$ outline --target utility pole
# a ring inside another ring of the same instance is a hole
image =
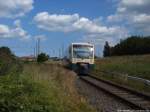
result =
[[[52,53],[52,57],[56,56],[55,55],[55,50],[53,48]]]
[[[37,57],[40,53],[40,38],[37,38],[35,48],[34,47],[35,51],[35,57]]]
[[[61,49],[59,47],[59,58],[61,58]]]
[[[62,59],[64,56],[64,44],[62,44]]]
[[[38,41],[36,39],[36,57],[38,57]]]
[[[38,52],[37,47],[37,41],[36,39],[35,48],[35,53],[36,51],[35,55],[36,53],[36,59],[38,54],[37,50]]]
[[[33,47],[34,51],[34,57],[36,57],[36,47]]]
[[[40,39],[39,37],[37,42],[38,52],[38,56],[40,53]]]

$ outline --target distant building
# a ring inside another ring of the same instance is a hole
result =
[[[20,60],[25,61],[35,61],[36,60],[36,56],[35,58],[32,54],[31,56],[24,56],[20,57]]]

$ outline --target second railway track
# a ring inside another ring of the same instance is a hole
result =
[[[129,105],[133,108],[135,109],[146,110],[150,110],[150,96],[148,95],[143,94],[122,86],[120,86],[116,84],[94,77],[90,75],[86,76],[80,76],[81,79],[93,86],[94,86],[99,89],[104,90],[102,91],[106,92],[111,95],[123,101]]]

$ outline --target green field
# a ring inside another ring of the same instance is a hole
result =
[[[146,91],[150,88],[145,87],[145,84],[142,83],[137,81],[129,80],[126,81],[124,76],[128,75],[130,76],[134,76],[150,80],[150,55],[139,55],[135,56],[117,56],[104,58],[98,59],[96,59],[95,62],[96,63],[95,68],[92,72],[97,76],[101,78],[106,78],[106,79],[114,81],[120,84],[124,84],[135,88],[136,89]],[[122,76],[121,78],[118,74],[121,74]],[[114,73],[113,75],[108,73]],[[105,72],[107,73],[102,73]],[[102,71],[104,72],[101,72]]]
[[[17,71],[16,72],[15,68],[11,70],[12,71],[8,73],[0,76],[0,111],[3,112],[95,112],[92,108],[86,101],[83,97],[78,94],[74,84],[75,75],[74,73],[64,69],[61,65],[51,63],[47,64],[27,63],[29,64],[23,64],[23,71]],[[17,65],[16,69],[18,69]]]
[[[112,72],[127,73],[132,76],[137,76],[142,78],[149,79],[150,81],[150,55],[144,55],[142,56],[121,56],[111,57],[99,59],[94,62],[96,63],[95,70],[98,71],[108,71]]]

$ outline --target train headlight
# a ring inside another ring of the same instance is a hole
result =
[[[90,51],[93,51],[95,49],[91,48],[90,47]]]

